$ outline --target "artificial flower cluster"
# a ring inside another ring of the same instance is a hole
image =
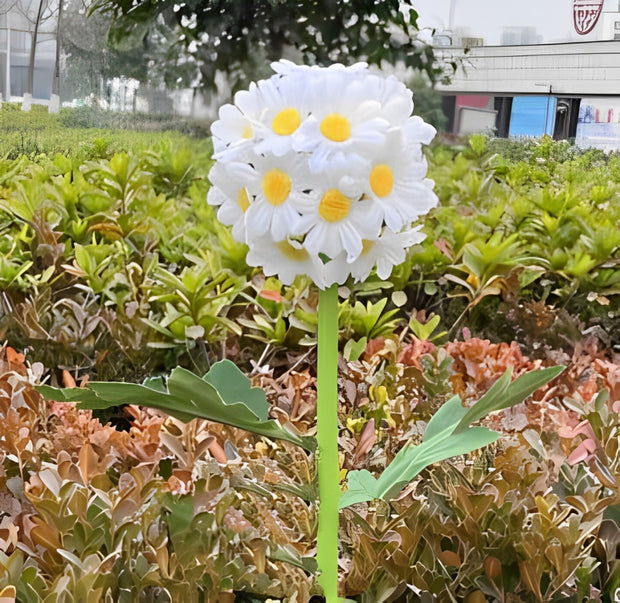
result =
[[[427,167],[421,148],[432,140],[436,130],[418,117],[412,117],[412,92],[393,76],[385,78],[370,72],[364,62],[348,67],[337,64],[326,68],[299,66],[284,60],[272,64],[275,75],[235,94],[234,103],[222,106],[212,128],[215,163],[208,176],[213,185],[208,194],[208,203],[219,207],[218,220],[231,227],[234,238],[249,245],[247,264],[262,267],[266,275],[276,275],[285,284],[290,284],[298,274],[308,274],[321,289],[345,281],[351,274],[357,282],[366,279],[375,265],[379,278],[388,278],[394,265],[404,262],[407,248],[425,238],[411,223],[437,204],[432,181],[425,178]]]

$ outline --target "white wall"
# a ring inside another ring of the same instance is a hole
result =
[[[27,87],[32,34],[40,0],[19,0],[19,7],[14,7],[4,14],[0,14],[0,92],[4,100],[21,100]],[[56,54],[56,20],[58,0],[47,0],[39,29],[35,62],[34,85],[33,95],[35,99],[48,102],[51,96]],[[10,41],[10,52],[7,61],[7,41]],[[7,68],[9,64],[9,68],[7,80]]]
[[[468,54],[464,55],[462,49],[447,49],[440,51],[448,55],[463,56],[463,62],[449,85],[438,86],[439,90],[451,93],[482,93],[494,95],[531,94],[546,94],[551,90],[554,95],[620,95],[620,40],[596,42],[521,46],[501,46],[472,48]]]

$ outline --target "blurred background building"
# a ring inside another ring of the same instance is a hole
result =
[[[550,135],[558,139],[575,139],[578,145],[620,149],[620,0],[521,0],[517,3],[493,0],[416,0],[420,27],[432,38],[438,61],[448,65],[455,62],[459,67],[437,86],[450,132],[461,134],[484,131],[513,137]],[[105,109],[211,117],[222,98],[206,97],[199,86],[170,91],[149,72],[149,54],[135,46],[130,49],[112,49],[107,43],[108,20],[102,15],[87,18],[85,0],[0,0],[0,100],[22,102],[25,110],[33,103],[48,105],[55,112],[61,104],[90,105]],[[219,82],[220,88],[226,92],[226,82]]]
[[[0,92],[2,100],[25,102],[28,106],[34,97],[38,103],[49,105],[56,111],[59,103],[58,90],[58,67],[57,36],[59,1],[55,0],[0,0]]]
[[[419,24],[432,30],[439,57],[448,62],[456,60],[459,66],[448,82],[439,85],[450,132],[462,134],[483,131],[514,137],[550,135],[557,139],[574,139],[578,145],[612,149],[620,149],[620,0],[522,0],[518,3],[498,2],[490,0],[418,0]]]
[[[99,15],[87,17],[88,2],[81,0],[0,0],[0,101],[21,102],[23,109],[28,110],[32,104],[46,105],[55,113],[62,104],[76,106],[87,105],[119,111],[138,111],[203,117],[209,110],[200,92],[194,89],[168,90],[150,77],[148,70],[148,56],[134,50],[115,50],[107,44],[108,19]]]

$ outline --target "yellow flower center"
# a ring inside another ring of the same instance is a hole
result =
[[[343,142],[350,138],[351,134],[351,127],[347,118],[338,113],[333,113],[328,115],[321,121],[320,128],[321,133],[327,138],[335,142]]]
[[[393,173],[390,167],[385,164],[378,164],[371,171],[369,179],[371,189],[377,196],[382,198],[387,196],[391,193],[393,186]]]
[[[253,130],[250,124],[248,123],[247,123],[244,128],[243,132],[242,133],[242,137],[245,139],[249,139],[253,137]]]
[[[343,219],[349,214],[351,205],[351,200],[336,189],[329,189],[323,196],[319,204],[319,215],[325,220],[329,222],[336,222]]]
[[[291,190],[291,180],[287,173],[277,168],[266,173],[262,180],[262,189],[267,202],[274,206],[278,206],[285,202],[289,195]]]
[[[238,191],[237,199],[237,203],[240,209],[245,213],[250,205],[249,197],[245,188],[243,188]]]
[[[272,128],[275,134],[285,136],[292,134],[299,126],[301,122],[301,118],[299,113],[295,108],[287,107],[279,112],[274,118],[272,122]]]
[[[276,243],[276,246],[285,257],[291,260],[301,262],[307,260],[309,256],[307,251],[303,248],[297,248],[290,244],[287,240],[285,240]]]
[[[364,255],[370,251],[374,246],[375,245],[374,241],[363,239],[362,242],[362,250],[360,254],[360,256]]]

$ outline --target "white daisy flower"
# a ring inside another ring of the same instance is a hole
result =
[[[281,157],[272,155],[256,156],[252,160],[252,175],[246,180],[248,189],[254,200],[247,212],[246,219],[252,237],[258,237],[270,232],[275,241],[281,241],[289,235],[296,235],[302,232],[300,225],[300,210],[311,202],[313,195],[306,192],[309,188],[309,182],[307,178],[307,168],[302,157],[294,152]]]
[[[312,88],[312,113],[293,135],[293,148],[298,151],[310,153],[308,163],[311,171],[320,172],[330,166],[352,166],[356,169],[368,162],[366,156],[384,144],[390,124],[381,116],[381,103],[377,100],[372,100],[372,96],[378,96],[380,92],[370,93],[365,88],[365,84],[372,88],[376,83],[374,77],[364,78],[342,71],[334,71],[325,74],[314,82]]]
[[[302,274],[308,275],[319,287],[324,288],[328,285],[325,279],[326,274],[323,263],[317,255],[309,253],[303,244],[294,239],[285,239],[276,243],[268,234],[253,240],[246,258],[247,263],[252,266],[260,266],[266,276],[276,276],[284,285],[291,285],[297,275]]]
[[[282,78],[274,78],[259,82],[258,86],[265,108],[253,125],[256,137],[259,141],[256,145],[254,150],[258,154],[272,153],[279,157],[292,150],[292,137],[301,124],[308,116],[310,108],[306,92],[307,78],[296,76]]]
[[[350,178],[345,170],[334,169],[316,178],[313,188],[315,195],[300,207],[302,214],[300,224],[301,232],[305,233],[304,245],[313,254],[323,253],[330,258],[334,258],[342,252],[346,252],[348,260],[352,261],[361,253],[364,239],[374,239],[379,234],[382,222],[382,216],[376,204],[369,200],[360,200],[360,182]]]
[[[254,170],[247,164],[240,162],[217,162],[211,169],[208,176],[213,185],[209,190],[207,196],[207,201],[210,205],[219,206],[217,217],[224,224],[232,227],[233,238],[240,242],[246,242],[245,214],[253,203],[253,198],[248,191],[247,184],[254,176]]]
[[[367,198],[372,199],[380,211],[385,224],[394,232],[399,232],[402,228],[426,213],[437,204],[437,198],[425,178],[427,168],[424,156],[418,161],[412,161],[411,156],[418,152],[413,141],[408,146],[398,132],[392,132],[388,138],[386,145],[381,149],[367,174],[364,191]]]
[[[394,232],[386,228],[379,237],[373,240],[363,240],[363,251],[354,262],[349,264],[349,269],[356,282],[362,282],[367,278],[375,265],[377,275],[384,280],[388,279],[394,266],[398,265],[404,262],[406,258],[406,250],[411,246],[424,240],[426,235],[420,232],[419,228],[409,229],[399,233]]]
[[[284,60],[272,64],[276,75],[235,95],[234,103],[220,109],[220,119],[212,125],[216,163],[208,176],[213,184],[207,202],[218,207],[218,219],[233,228],[233,237],[249,245],[248,264],[263,266],[266,275],[276,274],[286,284],[291,284],[297,274],[309,274],[320,288],[345,281],[351,274],[357,281],[366,278],[375,266],[379,277],[387,279],[394,265],[404,261],[406,248],[424,237],[410,225],[437,203],[432,181],[426,178],[427,165],[421,146],[430,142],[436,130],[417,117],[412,117],[412,93],[394,77],[385,78],[370,73],[364,62],[348,67],[337,64],[328,68],[299,66]]]
[[[240,91],[235,94],[234,103],[223,105],[218,112],[219,119],[211,125],[211,129],[214,148],[214,158],[226,160],[235,158],[239,153],[252,148],[255,133],[252,124],[264,109],[256,83],[252,83],[248,91]]]
[[[299,73],[305,74],[310,73],[315,73],[339,71],[345,71],[351,73],[364,73],[369,65],[365,62],[358,62],[350,66],[346,66],[342,64],[336,63],[326,67],[302,65],[298,65],[287,59],[283,59],[271,63],[271,67],[277,74],[284,75],[291,75]]]

